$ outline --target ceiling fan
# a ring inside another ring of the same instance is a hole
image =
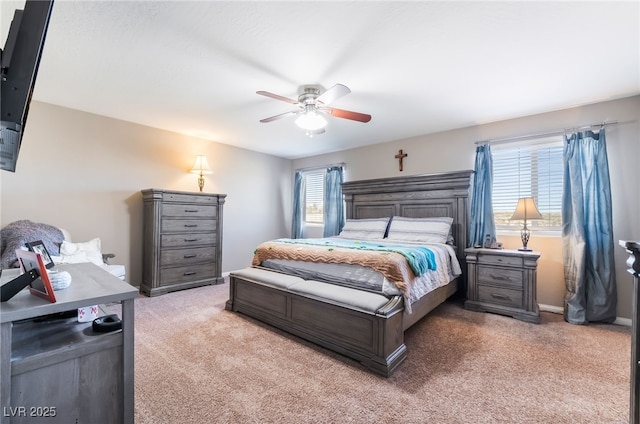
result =
[[[297,109],[260,120],[261,123],[266,123],[290,116],[298,116],[295,122],[300,127],[306,130],[308,135],[324,133],[324,128],[327,122],[322,115],[326,114],[340,118],[352,120],[366,123],[371,120],[371,115],[330,107],[328,105],[351,92],[349,88],[341,84],[337,84],[332,87],[321,94],[319,86],[304,86],[303,91],[296,100],[285,97],[265,91],[256,91],[257,94],[287,102],[298,106]]]

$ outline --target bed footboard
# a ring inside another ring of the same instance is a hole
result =
[[[320,282],[303,280],[299,278],[270,271],[251,268],[230,274],[230,297],[226,305],[226,309],[244,314],[358,361],[371,371],[388,377],[406,357],[407,351],[404,341],[403,319],[403,302],[401,297],[395,297],[389,300],[378,295],[359,292],[357,305],[344,303],[346,291],[358,291],[342,287],[336,288]],[[334,291],[335,295],[323,297],[327,290]]]

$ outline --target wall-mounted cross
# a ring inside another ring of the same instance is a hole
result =
[[[396,156],[395,154],[395,158],[399,160],[399,171],[403,171],[403,159],[409,155],[405,153],[404,153],[402,149],[401,148]]]

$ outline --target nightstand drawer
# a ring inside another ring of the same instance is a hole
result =
[[[522,267],[523,265],[523,257],[508,256],[504,255],[482,254],[484,255],[478,255],[478,264],[505,266]]]
[[[507,286],[517,289],[522,289],[523,285],[523,271],[519,269],[500,268],[496,267],[482,266],[477,267],[477,280],[478,284],[489,283]]]
[[[485,303],[496,304],[516,308],[523,308],[523,292],[519,290],[497,287],[478,285],[478,300]]]

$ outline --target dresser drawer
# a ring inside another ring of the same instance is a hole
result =
[[[160,272],[160,286],[171,285],[183,282],[188,282],[212,278],[215,278],[215,267],[213,263],[208,264],[200,264],[196,265],[162,269]]]
[[[211,220],[185,219],[163,219],[161,223],[161,230],[163,233],[170,232],[179,232],[183,233],[196,232],[213,232],[216,228],[216,222]]]
[[[186,203],[209,204],[215,204],[217,200],[217,196],[197,195],[186,193],[163,193],[163,202],[182,202]]]
[[[194,218],[215,218],[217,214],[217,206],[209,205],[176,204],[165,204],[162,208],[162,216],[165,217]]]
[[[477,263],[481,264],[505,266],[523,267],[523,258],[521,257],[500,255],[484,254],[478,255]]]
[[[477,278],[478,284],[487,283],[496,284],[506,286],[513,288],[520,289],[523,287],[523,271],[520,269],[514,269],[485,266],[479,266],[477,269]]]
[[[206,262],[215,262],[215,249],[211,247],[204,247],[200,248],[176,249],[166,249],[161,251],[160,256],[160,266],[162,267],[176,265],[184,265],[201,263]]]
[[[216,233],[195,233],[193,234],[163,234],[161,237],[161,248],[174,247],[210,246],[216,245]]]
[[[479,284],[477,287],[478,291],[478,300],[481,302],[506,306],[514,308],[523,308],[523,291],[519,290],[500,287],[496,287]]]

